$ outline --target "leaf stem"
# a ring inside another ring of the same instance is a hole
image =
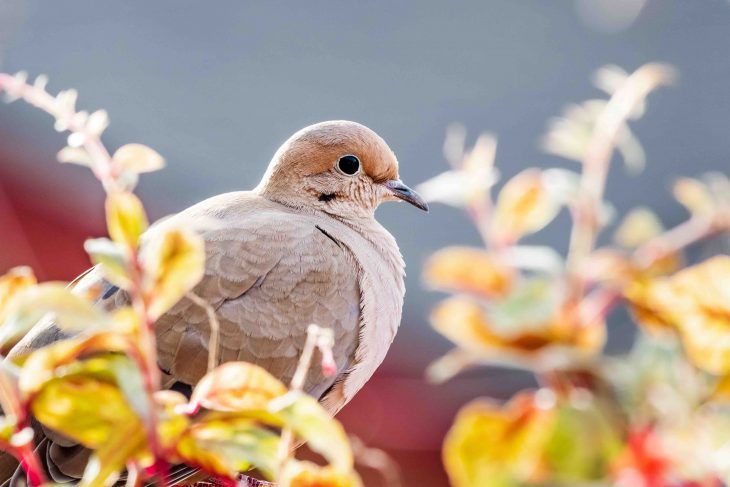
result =
[[[642,66],[629,76],[626,80],[613,94],[595,123],[582,164],[583,168],[576,200],[571,210],[574,222],[570,238],[570,244],[567,262],[572,299],[579,300],[584,293],[585,283],[580,276],[579,267],[593,249],[601,226],[600,218],[601,206],[611,159],[619,133],[631,114],[650,92],[660,85],[669,83],[674,77],[674,70],[669,66],[658,63],[650,63]]]

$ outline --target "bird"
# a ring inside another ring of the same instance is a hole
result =
[[[311,323],[333,330],[335,374],[327,375],[313,362],[303,388],[334,416],[367,382],[384,359],[400,325],[405,289],[405,264],[394,237],[375,219],[375,211],[382,202],[403,201],[428,212],[427,202],[400,180],[398,159],[388,145],[376,132],[359,123],[341,120],[323,122],[303,128],[286,140],[276,151],[258,185],[252,191],[239,191],[213,196],[151,226],[142,237],[141,245],[173,226],[192,229],[204,239],[206,256],[204,276],[192,291],[212,306],[220,323],[218,362],[244,361],[259,365],[286,384],[292,379]],[[188,394],[207,371],[210,331],[206,311],[185,297],[154,323],[162,386]],[[61,483],[77,481],[82,476],[88,454],[79,446],[44,429],[39,449],[51,480]],[[109,311],[129,303],[127,293],[105,280],[99,268],[93,267],[78,279],[73,292],[86,293],[91,289],[101,289],[97,305]],[[40,322],[9,353],[17,357],[69,336],[52,322]],[[9,485],[22,474],[8,462],[0,461],[0,484]]]

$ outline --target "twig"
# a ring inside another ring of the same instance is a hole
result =
[[[212,371],[218,364],[219,343],[220,325],[214,308],[206,301],[192,292],[190,292],[185,295],[189,299],[195,304],[205,310],[208,320],[210,329],[208,361],[208,372]]]
[[[568,256],[568,269],[573,287],[571,296],[577,300],[583,293],[584,284],[576,269],[593,249],[600,226],[599,214],[611,158],[613,154],[617,138],[626,121],[639,103],[653,90],[660,85],[669,83],[674,77],[674,70],[665,64],[650,63],[639,68],[615,91],[596,121],[583,161],[583,167],[577,199],[572,211],[574,223],[571,235]]]
[[[397,464],[387,453],[380,449],[368,447],[360,438],[354,436],[350,436],[350,443],[353,449],[356,463],[377,471],[383,478],[383,485],[390,487],[402,487],[400,470]]]
[[[56,120],[56,130],[61,131],[68,131],[75,135],[90,157],[90,168],[102,184],[107,193],[124,189],[119,180],[120,173],[108,151],[101,140],[100,133],[95,133],[89,129],[87,122],[89,118],[85,112],[76,112],[75,105],[77,95],[74,90],[65,91],[54,97],[45,90],[46,79],[40,76],[33,85],[27,84],[24,72],[14,76],[0,72],[0,91],[4,91],[12,97],[19,98],[53,116]],[[160,387],[160,372],[157,365],[157,351],[154,324],[148,312],[148,305],[142,291],[142,268],[135,250],[129,250],[131,283],[128,291],[134,308],[143,324],[140,330],[140,354],[135,356],[138,360],[138,365],[143,373],[143,380],[150,407],[150,414],[146,421],[148,443],[157,460],[156,470],[164,486],[166,482],[167,463],[161,460],[162,454],[157,437],[157,420],[156,405],[153,399],[154,394]]]
[[[297,367],[290,384],[290,390],[295,391],[302,391],[310,368],[315,348],[320,348],[323,358],[323,370],[326,366],[325,363],[331,356],[331,350],[333,339],[332,330],[321,327],[315,324],[310,324],[307,329],[307,336]],[[289,428],[285,428],[282,432],[278,453],[280,470],[289,458],[291,452],[293,440],[293,433]]]

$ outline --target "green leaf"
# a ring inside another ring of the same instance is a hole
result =
[[[136,249],[139,238],[148,226],[147,218],[141,202],[135,195],[129,192],[113,192],[108,195],[106,202],[106,215],[108,231],[113,241],[126,247],[132,249]]]
[[[82,297],[74,294],[65,284],[57,283],[44,283],[39,285],[27,288],[17,294],[8,305],[6,309],[6,319],[0,328],[0,345],[16,339],[23,335],[47,314],[51,314],[60,328],[68,330],[79,330],[94,327],[103,326],[108,323],[108,317],[102,312],[94,307]]]
[[[525,281],[503,300],[489,307],[488,313],[490,320],[492,331],[505,336],[515,335],[526,331],[532,328],[545,326],[554,315],[560,303],[563,288],[554,280],[549,279],[534,278]]]
[[[532,393],[522,393],[503,406],[484,400],[477,400],[465,406],[458,414],[444,441],[443,452],[444,463],[452,486],[457,487],[516,487],[527,484],[537,476],[541,466],[544,445],[552,429],[554,418],[553,410],[537,408]]]
[[[156,319],[167,311],[198,283],[203,276],[205,264],[204,240],[198,235],[190,230],[179,228],[170,228],[154,237],[145,247],[142,257],[142,262],[146,277],[145,290],[149,297],[149,312],[153,319]]]
[[[90,448],[96,449],[108,442],[119,428],[125,425],[135,425],[140,428],[143,427],[116,384],[103,381],[94,376],[78,373],[52,379],[45,384],[31,401],[31,409],[34,415],[41,423]]]
[[[117,243],[105,238],[98,238],[85,240],[84,248],[94,264],[99,265],[105,278],[112,283],[121,288],[128,289],[130,280],[127,274],[128,267],[125,249]]]
[[[201,466],[204,470],[233,478],[240,472],[245,471],[254,466],[263,472],[268,478],[272,478],[277,465],[279,440],[278,435],[259,425],[252,419],[216,414],[204,416],[189,427],[176,443],[176,451],[183,460]]]
[[[30,398],[43,388],[46,382],[58,376],[57,368],[69,373],[75,369],[71,366],[77,359],[102,352],[128,352],[130,348],[130,343],[127,337],[116,333],[102,332],[91,336],[63,340],[34,351],[26,358],[20,373],[18,384],[21,393],[25,399]],[[73,367],[84,367],[87,374],[95,370],[99,374],[106,370],[105,380],[114,381],[113,372],[105,369],[105,363],[91,360],[82,363],[78,361]]]
[[[576,407],[568,404],[557,409],[552,433],[544,448],[546,461],[555,482],[578,483],[607,478],[613,460],[623,446],[617,432],[621,431],[619,425],[611,425],[603,415],[598,406],[587,391],[577,391],[586,396],[586,403]]]
[[[120,425],[110,436],[105,443],[92,453],[89,459],[79,486],[84,487],[104,487],[114,483],[130,458],[137,456],[144,450],[146,443],[145,431],[138,423],[126,423]]]
[[[351,471],[353,464],[353,457],[346,434],[340,423],[330,416],[324,408],[312,397],[302,392],[292,391],[271,401],[269,405],[269,411],[282,419],[286,427],[291,428],[300,438],[304,439],[312,450],[322,455],[336,468],[341,471]]]
[[[150,406],[144,385],[142,373],[134,362],[125,356],[117,355],[110,355],[104,358],[103,366],[113,377],[128,403],[139,417],[146,422],[151,416]]]

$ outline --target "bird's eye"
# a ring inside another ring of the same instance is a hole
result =
[[[352,176],[359,172],[360,166],[360,161],[356,156],[352,155],[347,155],[340,158],[337,164],[338,169],[344,174]]]

